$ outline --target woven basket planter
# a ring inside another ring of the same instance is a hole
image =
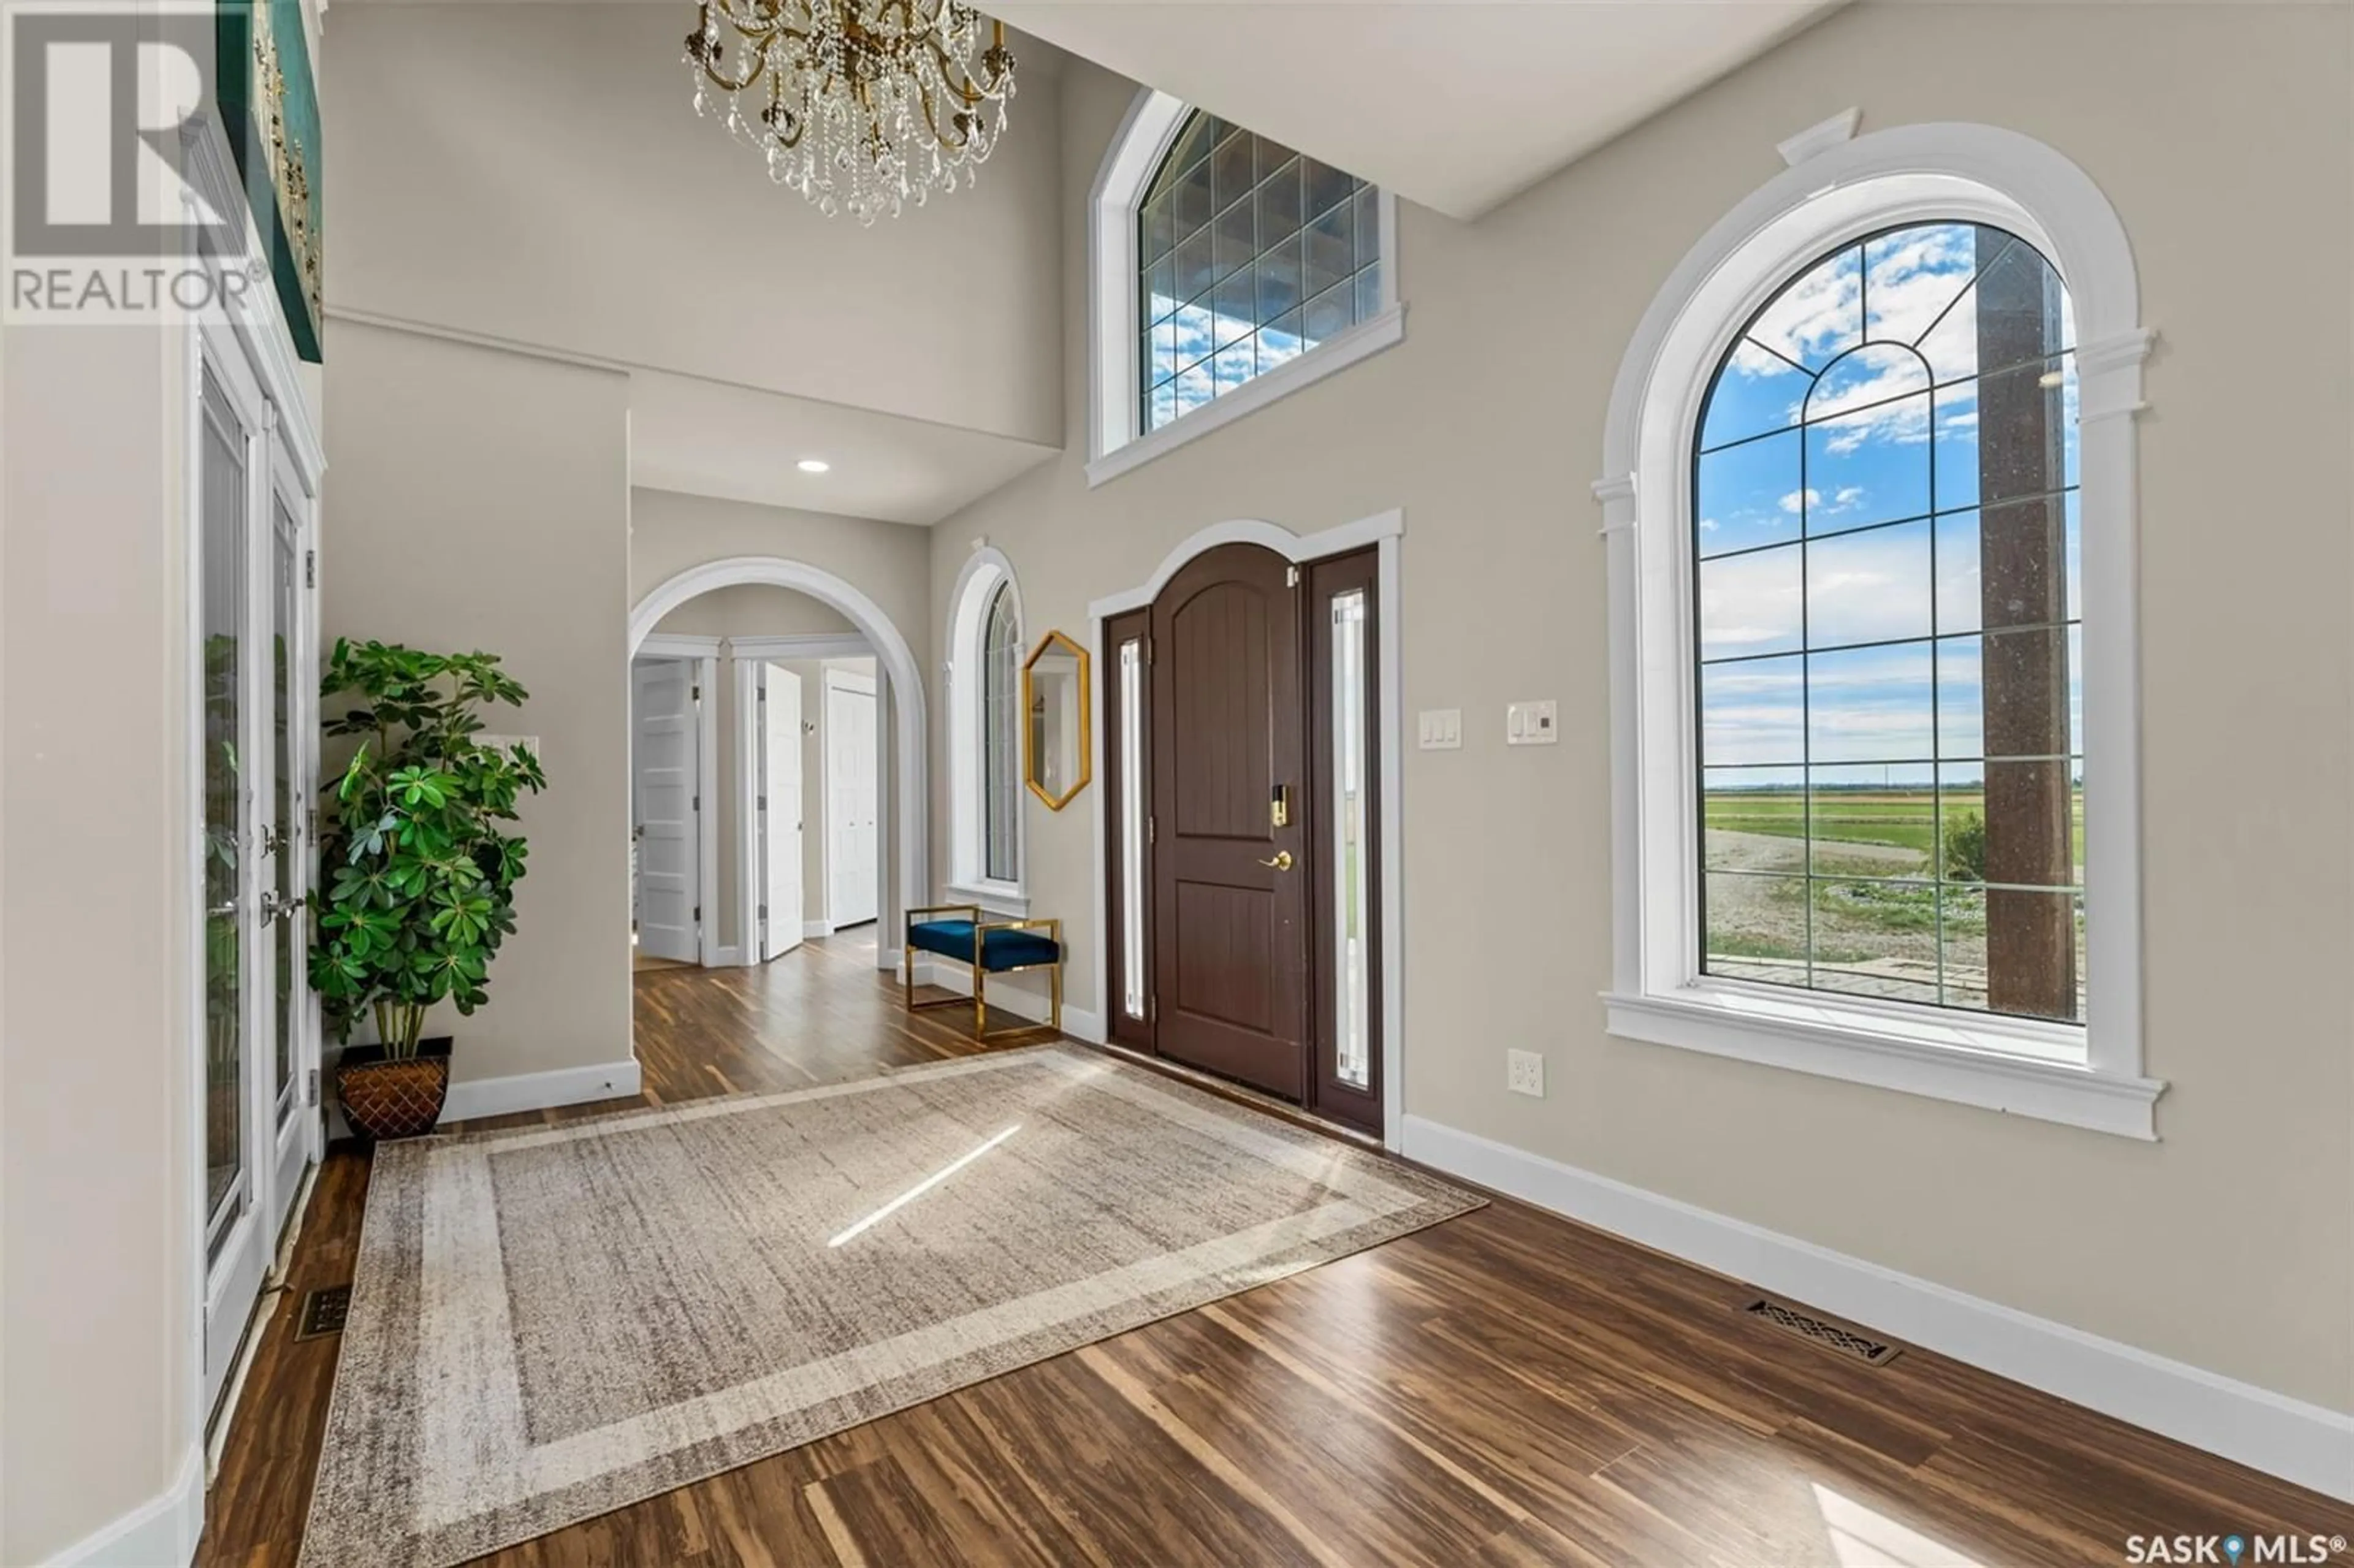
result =
[[[449,1082],[451,1038],[420,1040],[416,1056],[387,1060],[381,1045],[356,1045],[345,1050],[336,1067],[336,1088],[347,1120],[355,1131],[373,1139],[396,1139],[421,1136],[433,1131],[444,1106]]]

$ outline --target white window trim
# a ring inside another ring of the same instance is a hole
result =
[[[2153,1140],[2154,1104],[2166,1084],[2142,1075],[2135,417],[2142,408],[2142,366],[2155,334],[2140,324],[2134,261],[2122,226],[2097,185],[2063,155],[2023,135],[1988,126],[1947,123],[1903,126],[1851,140],[1825,137],[1716,224],[1675,270],[1645,314],[1618,372],[1606,429],[1604,477],[1595,482],[1608,553],[1613,770],[1614,969],[1606,1011],[1610,1033]],[[1725,980],[1700,975],[1696,909],[1700,849],[1694,820],[1689,454],[1712,369],[1737,329],[1797,273],[1831,249],[1890,225],[1934,218],[1985,222],[2020,235],[2052,259],[2072,292],[2078,332],[2086,781],[2087,1022],[2075,1027]]]
[[[1026,805],[1018,799],[1015,812],[1015,878],[1007,881],[986,874],[983,839],[983,781],[981,775],[981,681],[985,676],[982,645],[990,600],[1001,583],[1013,593],[1018,653],[1026,630],[1020,588],[1009,559],[993,546],[978,546],[964,563],[949,598],[945,676],[949,794],[949,869],[946,890],[949,897],[981,906],[987,911],[1023,917],[1029,906],[1023,873],[1026,867]]]
[[[1376,314],[1150,433],[1140,430],[1137,217],[1143,197],[1192,106],[1166,92],[1141,89],[1099,167],[1089,205],[1090,448],[1086,477],[1091,489],[1404,340],[1405,308],[1400,302],[1396,204],[1388,186],[1374,187],[1382,256],[1382,307]]]

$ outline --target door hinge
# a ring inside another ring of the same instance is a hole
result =
[[[1300,580],[1299,567],[1296,565],[1287,566],[1287,587],[1297,588]]]
[[[699,683],[691,686],[691,696],[693,701],[699,703],[702,699],[702,693]]]
[[[1148,1022],[1157,1022],[1158,1005],[1157,1001],[1157,993],[1148,996]]]
[[[769,916],[769,906],[764,904],[758,906],[758,918],[765,923]]]
[[[316,549],[305,549],[304,564],[305,586],[313,589],[316,586]]]
[[[766,795],[762,794],[756,798],[757,801],[756,810],[765,812],[769,808],[769,803]]]
[[[306,1107],[314,1108],[319,1105],[320,1085],[320,1071],[313,1067],[307,1072],[304,1104]]]
[[[703,917],[703,910],[699,904],[694,907],[692,918],[699,924]]]
[[[1148,821],[1147,842],[1151,843],[1157,842],[1157,817],[1148,814]]]

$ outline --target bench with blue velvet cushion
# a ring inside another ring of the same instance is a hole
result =
[[[1056,963],[1061,956],[1058,942],[1034,930],[983,927],[981,940],[981,967],[992,973]],[[972,962],[975,922],[966,919],[930,920],[909,925],[907,946],[950,958],[966,964]]]
[[[1050,1027],[1060,1030],[1063,950],[1059,918],[984,921],[978,905],[952,905],[914,908],[907,911],[903,946],[903,979],[906,1004],[909,1009],[959,1005],[967,999],[959,997],[917,1001],[914,989],[914,959],[919,950],[954,962],[970,971],[976,1038],[987,1039],[985,987],[988,975],[1043,968],[1050,970]],[[994,1032],[998,1034],[1023,1033],[1018,1028]]]

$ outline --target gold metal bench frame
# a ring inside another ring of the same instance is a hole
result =
[[[960,914],[972,924],[971,1001],[974,1012],[974,1038],[984,1041],[1032,1032],[1042,1026],[1034,1022],[993,1032],[987,1029],[985,987],[988,973],[1009,974],[1041,969],[1050,969],[1050,1020],[1045,1026],[1060,1033],[1063,1000],[1063,945],[1060,918],[1051,917],[984,922],[979,905],[950,904],[908,908],[903,916],[902,969],[905,1005],[909,1011],[961,1005],[967,999],[954,996],[918,1001],[914,995],[913,966],[917,950],[912,942],[912,929],[923,917],[942,914]],[[1058,956],[1050,962],[1025,964],[991,971],[981,963],[987,933],[1002,930],[1044,930],[1054,943]],[[955,963],[951,957],[926,949],[928,959],[936,963]]]

